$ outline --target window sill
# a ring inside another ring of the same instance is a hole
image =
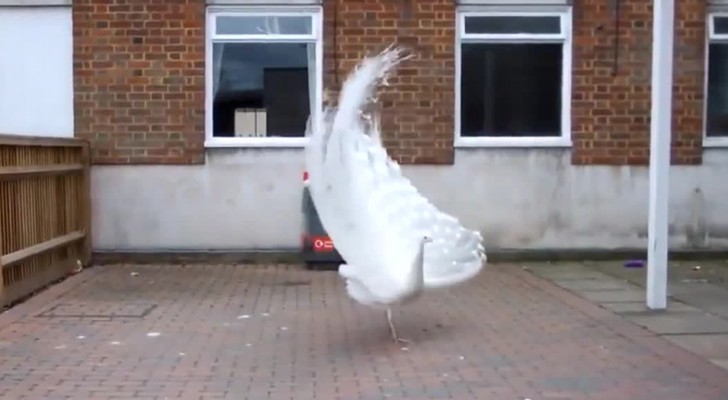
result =
[[[714,137],[704,138],[703,145],[703,147],[710,148],[717,148],[728,147],[728,136],[724,137]]]
[[[239,137],[209,138],[204,143],[205,148],[303,148],[308,144],[309,140],[307,137],[295,138],[258,137],[245,138]]]
[[[493,148],[524,148],[537,147],[560,148],[568,148],[572,146],[571,140],[563,137],[466,137],[460,137],[455,139],[454,147],[459,148],[476,148],[480,147]]]
[[[536,147],[567,148],[572,146],[571,140],[561,137],[548,138],[536,137],[469,137],[467,138],[455,138],[454,147],[461,148],[494,147],[492,148],[505,147],[521,148]],[[303,148],[309,143],[309,138],[305,137],[297,138],[284,138],[262,137],[251,138],[233,137],[226,137],[224,138],[209,138],[204,143],[205,148]],[[728,137],[726,138],[720,138],[721,143],[713,145],[719,147],[728,146]]]

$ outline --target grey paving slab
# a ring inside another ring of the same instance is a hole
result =
[[[654,332],[660,334],[669,334],[673,335],[678,334],[715,333],[728,333],[728,320],[714,315],[708,315],[701,311],[678,311],[672,312],[668,311],[663,313],[632,315],[625,316],[625,318]]]
[[[692,351],[697,354],[713,360],[724,360],[728,361],[728,334],[709,334],[691,335],[666,335],[665,338],[670,341]]]
[[[645,297],[644,291],[633,289],[628,290],[608,290],[578,291],[579,294],[591,301],[599,303],[618,303],[644,301]]]
[[[599,303],[604,307],[618,314],[627,313],[635,314],[642,313],[650,313],[654,312],[647,307],[645,300],[640,300],[642,301],[628,302]],[[699,309],[676,301],[668,302],[668,311],[699,311]]]

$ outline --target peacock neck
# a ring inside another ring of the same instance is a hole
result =
[[[424,256],[425,246],[427,242],[425,238],[422,238],[419,242],[417,247],[417,251],[415,255],[410,273],[410,286],[420,288],[424,283]]]

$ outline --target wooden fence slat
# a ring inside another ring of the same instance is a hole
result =
[[[24,136],[14,135],[0,134],[0,145],[38,147],[61,147],[65,148],[72,147],[83,147],[89,142],[79,138],[52,138],[46,137],[22,135]]]
[[[46,252],[69,244],[84,238],[86,232],[77,231],[39,243],[0,257],[0,265],[9,266]]]
[[[87,142],[82,151],[83,176],[81,184],[81,202],[80,206],[81,210],[81,227],[85,232],[81,255],[83,267],[87,266],[91,263],[92,257],[92,216],[91,193],[91,176],[90,172],[91,160],[90,144]]]
[[[39,165],[8,167],[0,167],[0,181],[3,180],[17,179],[32,176],[42,176],[63,175],[70,172],[83,171],[85,167],[81,164],[61,164],[57,165]]]
[[[2,225],[0,225],[0,309],[5,304],[4,297],[4,290],[5,286],[4,282],[3,261],[1,256],[3,255],[3,234]],[[4,208],[0,206],[0,222],[4,217]],[[1,186],[0,189],[0,203],[3,199],[3,191]]]
[[[35,241],[36,232],[31,225],[34,221],[34,216],[32,212],[33,205],[31,204],[32,198],[30,192],[34,183],[28,179],[18,180],[19,192],[18,202],[16,205],[20,219],[17,234],[20,239],[20,245],[24,248],[32,245]],[[34,271],[37,260],[30,260],[30,262],[22,264],[17,268],[13,269],[16,274],[15,281],[20,281],[28,279],[34,275]],[[34,149],[26,146],[16,147],[17,160],[21,165],[26,166],[33,162]],[[8,264],[4,260],[2,264]]]

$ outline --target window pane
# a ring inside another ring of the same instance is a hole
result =
[[[216,34],[244,35],[274,35],[278,34],[283,35],[308,34],[312,34],[312,22],[311,17],[307,16],[220,16],[216,18]]]
[[[706,136],[728,136],[728,44],[709,44],[707,109]]]
[[[215,43],[213,49],[213,134],[217,137],[248,136],[287,137],[303,137],[310,112],[311,96],[314,96],[316,74],[315,63],[315,45],[302,43]]]
[[[465,33],[470,34],[558,34],[561,32],[560,17],[556,16],[478,16],[478,17],[465,17]]]
[[[715,17],[713,21],[714,29],[714,33],[717,34],[728,34],[728,17]]]
[[[461,85],[461,136],[561,136],[561,103],[562,45],[549,43],[539,44],[477,44],[462,44]]]

